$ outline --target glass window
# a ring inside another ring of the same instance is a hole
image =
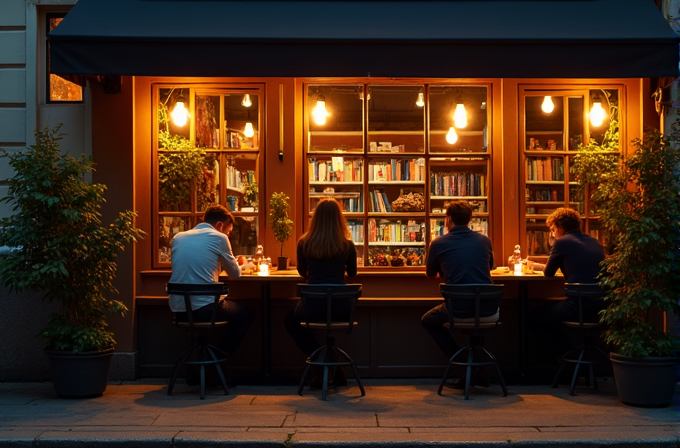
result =
[[[258,244],[259,226],[259,186],[260,160],[259,153],[261,104],[259,90],[231,88],[197,88],[190,86],[159,87],[156,91],[157,102],[156,191],[159,225],[155,265],[170,263],[172,238],[179,232],[191,229],[202,220],[203,213],[211,204],[222,204],[233,212],[236,222],[229,237],[234,255],[253,255]]]
[[[50,45],[49,40],[46,36],[46,81],[47,103],[74,102],[83,102],[83,88],[79,85],[61,76],[51,73],[50,64]],[[46,32],[49,36],[49,32],[56,28],[66,15],[66,13],[48,13],[46,16]]]

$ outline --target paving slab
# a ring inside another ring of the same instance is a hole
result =
[[[461,391],[445,390],[443,396],[437,395],[438,379],[398,380],[376,380],[366,379],[366,397],[360,397],[355,385],[330,391],[327,401],[321,400],[321,392],[305,390],[300,397],[295,386],[238,385],[227,396],[212,388],[204,400],[199,400],[197,388],[181,385],[172,396],[167,396],[167,382],[155,380],[110,383],[104,395],[98,398],[73,400],[57,398],[50,383],[0,383],[0,448],[97,448],[209,448],[213,447],[264,448],[320,447],[329,448],[449,448],[498,446],[529,447],[569,446],[588,447],[679,447],[680,443],[680,407],[677,398],[671,407],[656,409],[635,408],[619,403],[612,382],[603,382],[599,391],[580,386],[577,396],[570,396],[565,388],[552,389],[541,385],[510,385],[508,397],[503,397],[496,386],[473,390],[470,400],[465,400]]]

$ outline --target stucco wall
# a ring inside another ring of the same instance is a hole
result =
[[[43,342],[35,336],[44,327],[53,311],[58,310],[58,304],[43,302],[41,293],[36,292],[19,294],[11,293],[5,288],[0,285],[0,337],[2,341],[0,345],[0,381],[44,381],[50,378],[49,366],[43,351]]]

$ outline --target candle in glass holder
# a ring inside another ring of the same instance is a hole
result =
[[[514,264],[514,275],[522,275],[522,263],[520,262]]]
[[[258,275],[263,276],[268,276],[269,274],[269,265],[266,263],[261,263],[259,267],[259,270]]]

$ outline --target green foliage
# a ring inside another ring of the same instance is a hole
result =
[[[259,188],[257,183],[253,181],[254,182],[244,182],[244,188],[243,199],[246,204],[255,206],[258,204],[259,194]]]
[[[189,140],[180,135],[172,135],[166,131],[159,131],[159,148],[166,151],[158,153],[159,167],[159,198],[161,202],[161,209],[168,210],[182,210],[187,208],[191,197],[192,182],[199,174],[203,172],[206,154],[204,149],[194,147]]]
[[[619,148],[620,150],[619,134],[618,106],[610,101],[609,106],[609,113],[610,119],[608,128],[604,135],[601,143],[591,138],[587,145],[579,145],[570,170],[575,174],[577,180],[581,191],[587,191],[590,186],[595,187],[606,179],[605,177],[618,170]],[[610,94],[606,91],[602,91],[609,101]]]
[[[653,314],[662,311],[679,313],[680,278],[678,242],[680,234],[680,151],[676,141],[671,141],[655,130],[645,132],[642,140],[636,139],[632,143],[636,150],[630,158],[619,163],[617,170],[604,176],[593,197],[599,202],[602,222],[614,240],[615,252],[603,262],[602,284],[609,292],[607,297],[608,307],[602,314],[602,321],[607,324],[606,341],[612,344],[620,355],[635,357],[654,356],[671,356],[674,348],[673,337],[653,322]]]
[[[292,235],[293,229],[293,221],[288,217],[289,203],[290,198],[285,193],[281,192],[282,193],[273,193],[270,199],[269,208],[269,220],[276,240],[281,243],[281,256],[283,256],[283,243]]]
[[[75,158],[59,151],[59,128],[35,132],[36,143],[26,151],[10,153],[2,149],[2,157],[7,157],[15,173],[8,183],[8,195],[0,200],[11,205],[14,215],[0,220],[0,245],[12,248],[0,261],[0,280],[10,291],[42,290],[46,300],[61,302],[62,314],[52,316],[46,329],[40,333],[49,349],[80,351],[99,350],[112,347],[115,342],[112,334],[106,328],[105,315],[111,313],[123,315],[127,310],[123,303],[104,297],[107,292],[117,292],[112,283],[116,274],[116,259],[119,252],[128,244],[143,236],[144,232],[134,226],[135,213],[131,211],[121,212],[115,221],[107,226],[102,224],[100,210],[106,186],[86,182],[85,175],[94,169],[92,161],[84,156]]]

